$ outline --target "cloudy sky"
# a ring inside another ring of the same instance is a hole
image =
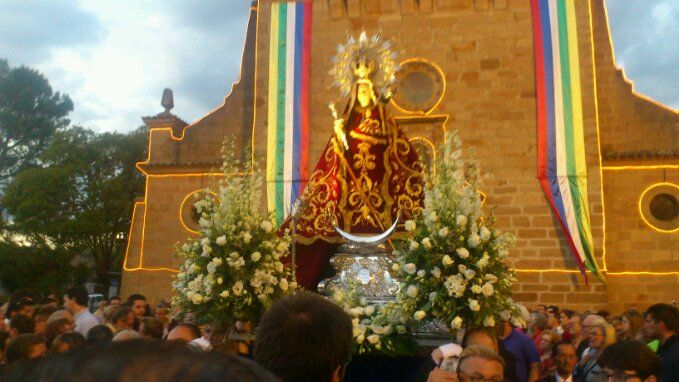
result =
[[[36,68],[48,78],[54,89],[70,95],[76,105],[71,117],[73,122],[101,131],[127,131],[141,125],[141,115],[154,114],[163,110],[159,103],[163,87],[171,87],[175,92],[175,113],[190,123],[221,103],[237,76],[250,0],[165,0],[161,1],[105,0],[0,0],[0,57],[8,59],[11,66],[25,65]],[[679,26],[679,0],[607,0],[613,38],[618,64],[624,67],[629,78],[635,81],[636,90],[675,108],[679,108]]]

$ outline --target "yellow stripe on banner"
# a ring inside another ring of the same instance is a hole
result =
[[[279,3],[271,3],[271,16],[269,52],[269,78],[268,101],[267,158],[266,180],[267,182],[267,200],[268,210],[271,214],[276,208],[276,192],[275,188],[276,182],[276,157],[277,105],[277,79],[278,75],[277,71],[278,49],[279,11]]]
[[[584,142],[584,127],[582,111],[582,105],[578,42],[574,0],[566,0],[565,3],[567,13],[568,47],[571,78],[571,92],[572,100],[574,145],[577,180],[580,193],[581,208],[580,209],[580,219],[587,243],[593,252],[593,240],[591,230],[591,224],[589,214],[589,209],[587,179],[586,154]]]

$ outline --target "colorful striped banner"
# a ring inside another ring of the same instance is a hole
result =
[[[307,165],[309,133],[309,81],[312,2],[272,2],[271,9],[269,72],[267,153],[267,199],[269,212],[275,212],[277,222],[282,223],[308,180]]]
[[[538,178],[554,212],[558,217],[572,253],[587,283],[586,268],[604,281],[595,261],[587,193],[587,177],[579,65],[577,30],[574,0],[531,0],[535,57],[538,129]]]

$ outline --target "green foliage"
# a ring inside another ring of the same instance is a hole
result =
[[[134,163],[144,157],[146,148],[145,129],[141,128],[129,134],[110,133],[98,134],[83,128],[76,127],[63,131],[57,132],[39,158],[41,165],[19,172],[7,187],[2,203],[13,219],[12,230],[28,237],[33,241],[47,240],[60,250],[87,255],[93,265],[98,281],[107,289],[110,284],[109,271],[119,269],[125,245],[135,198],[143,193],[143,176],[134,168]]]
[[[3,286],[11,292],[19,290],[25,290],[42,293],[59,293],[69,286],[83,283],[88,272],[84,265],[73,265],[73,255],[67,252],[50,248],[46,246],[20,246],[14,243],[0,242],[0,278]]]
[[[37,164],[39,156],[44,148],[48,145],[51,137],[58,131],[67,127],[70,121],[65,117],[73,110],[73,104],[68,96],[53,91],[45,77],[35,70],[23,66],[10,68],[6,60],[0,58],[0,189],[18,172],[27,167]]]

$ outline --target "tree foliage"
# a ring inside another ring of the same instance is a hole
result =
[[[88,272],[84,265],[74,264],[73,255],[69,252],[44,246],[23,246],[9,242],[0,242],[0,279],[4,288],[11,292],[22,290],[34,292],[58,294],[70,285],[80,284],[84,282]]]
[[[6,60],[0,58],[0,189],[9,182],[12,177],[21,170],[36,163],[42,151],[48,144],[54,133],[67,127],[70,123],[66,116],[73,110],[73,104],[69,97],[53,91],[47,79],[37,71],[23,66],[10,68]]]
[[[57,132],[39,157],[39,166],[26,169],[18,173],[6,189],[2,203],[14,220],[11,229],[28,237],[35,242],[47,242],[64,251],[81,254],[90,261],[97,279],[107,291],[110,284],[110,271],[119,269],[126,242],[134,200],[143,193],[143,177],[135,168],[134,163],[145,156],[147,129],[141,128],[128,134],[111,133],[97,134],[90,130],[74,127],[67,130]]]

